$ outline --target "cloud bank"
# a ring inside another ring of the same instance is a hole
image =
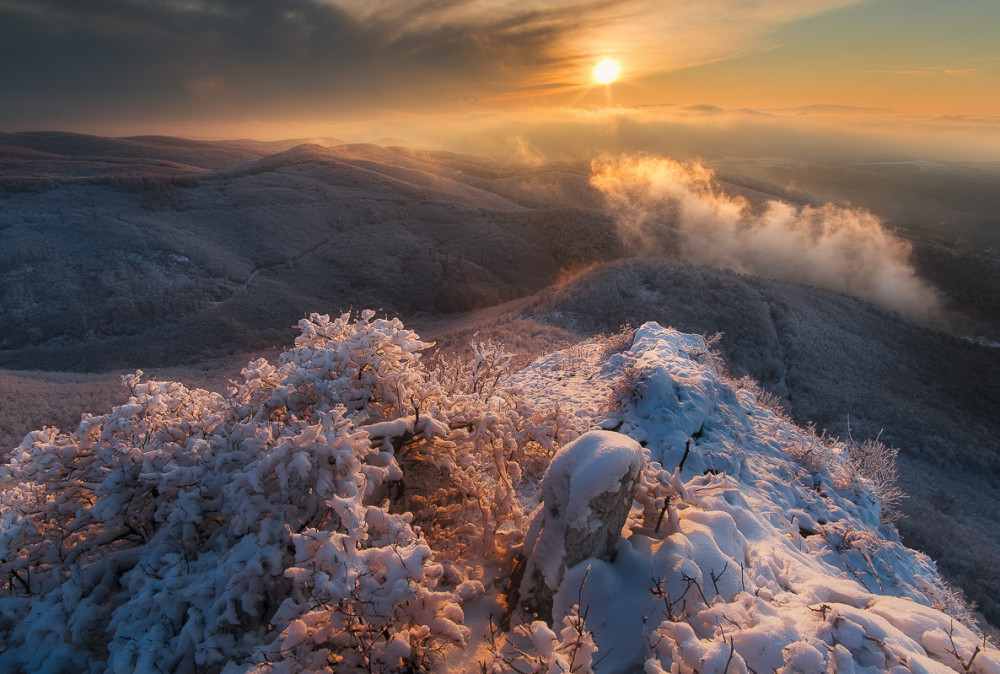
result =
[[[523,82],[526,63],[538,70],[563,57],[559,49],[571,36],[590,29],[607,14],[594,8],[621,3],[592,0],[556,5],[507,6],[492,12],[469,0],[412,3],[317,0],[103,0],[94,3],[75,0],[10,0],[0,3],[0,95],[6,103],[0,111],[0,124],[44,123],[61,127],[75,119],[171,121],[187,119],[312,119],[392,108],[439,108],[445,101],[507,87],[518,75]]]
[[[927,323],[939,320],[943,312],[943,302],[939,292],[918,276],[909,261],[910,245],[889,232],[878,218],[863,210],[842,208],[831,204],[800,207],[774,200],[752,203],[743,197],[725,195],[713,181],[713,172],[700,164],[646,156],[624,156],[593,161],[591,182],[604,196],[610,208],[617,213],[621,239],[637,253],[663,254],[664,231],[674,236],[675,253],[687,261],[788,282],[804,284],[854,296]]]
[[[397,110],[441,111],[450,107],[469,108],[478,102],[535,99],[581,87],[598,55],[609,53],[624,59],[632,77],[697,64],[765,47],[761,36],[789,21],[858,2],[854,0],[817,0],[807,6],[793,0],[747,3],[740,0],[708,0],[698,3],[663,3],[656,0],[527,0],[517,3],[483,0],[397,2],[381,0],[3,0],[0,11],[0,124],[15,127],[42,123],[46,127],[79,129],[81,122],[144,120],[149,125],[177,120],[313,120]]]
[[[354,138],[371,139],[387,136],[405,138],[413,144],[459,152],[517,160],[521,149],[529,144],[535,153],[549,160],[588,160],[603,154],[647,153],[680,159],[713,161],[726,158],[782,158],[819,162],[867,160],[873,157],[916,158],[959,162],[1000,160],[1000,117],[951,117],[910,115],[884,110],[822,106],[787,110],[726,109],[706,106],[660,105],[639,107],[526,109],[519,115],[484,110],[473,113],[425,116],[412,114],[352,127],[331,127],[329,135],[353,134]]]

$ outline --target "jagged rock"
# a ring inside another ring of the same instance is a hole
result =
[[[552,601],[567,569],[590,557],[612,561],[621,531],[633,503],[635,488],[646,459],[642,447],[628,436],[608,431],[593,431],[585,434],[563,448],[554,458],[542,481],[542,503],[533,514],[524,543],[523,564],[516,564],[511,577],[516,596],[523,597],[527,608],[551,624],[552,620]],[[520,580],[518,588],[513,580]]]

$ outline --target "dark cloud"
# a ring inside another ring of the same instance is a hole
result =
[[[928,128],[981,129],[972,141],[938,135],[944,148],[961,145],[955,156],[987,143],[975,156],[995,157],[996,142],[988,137],[997,124],[993,109],[959,104],[927,110],[859,96],[849,67],[839,90],[818,83],[815,72],[841,72],[857,27],[872,24],[872,36],[899,32],[881,4],[854,0],[797,0],[666,2],[659,0],[247,0],[0,0],[0,130],[56,129],[119,135],[139,133],[215,136],[239,134],[261,137],[328,135],[362,140],[390,135],[411,139],[488,128],[500,134],[489,141],[503,150],[514,135],[550,154],[564,144],[587,156],[595,146],[620,151],[649,148],[673,154],[778,153],[838,153],[847,117],[875,121],[871,134],[903,146],[913,135],[898,133],[889,112],[841,105],[808,106],[816,101],[896,108],[925,117]],[[960,93],[970,102],[996,80],[994,60],[941,49],[949,90],[926,89],[935,102]],[[624,77],[611,88],[592,87],[591,68],[602,54],[618,58]],[[820,136],[776,127],[798,117],[822,127]],[[924,0],[926,26],[947,10]],[[904,102],[918,97],[913,82],[934,79],[907,77]],[[744,133],[748,117],[755,117],[764,128]],[[548,123],[558,109],[572,118]],[[817,39],[830,49],[811,49]],[[799,51],[775,45],[799,44]],[[389,132],[368,131],[379,124]]]
[[[324,0],[8,0],[0,6],[0,125],[23,124],[25,120],[71,121],[78,118],[158,114],[163,117],[216,115],[226,113],[267,116],[328,114],[369,106],[405,107],[419,101],[428,106],[459,97],[489,95],[517,85],[527,71],[559,61],[558,47],[566,35],[580,29],[594,10],[616,2],[583,3],[551,9],[523,8],[485,14],[469,0],[377,5],[370,14],[353,13]]]
[[[205,98],[190,100],[201,82],[216,81],[215,91],[238,103],[286,93],[308,82],[317,86],[336,85],[337,65],[346,63],[368,42],[362,28],[346,14],[332,6],[301,0],[273,3],[260,0],[190,4],[120,0],[100,0],[83,3],[70,0],[44,0],[30,5],[9,3],[0,6],[0,77],[5,97],[19,97],[20,106],[41,115],[53,112],[52,106],[67,104],[86,114],[90,110],[104,115],[117,104],[131,108],[154,105],[178,111],[193,103],[206,104]],[[321,83],[313,79],[321,72],[326,76]]]

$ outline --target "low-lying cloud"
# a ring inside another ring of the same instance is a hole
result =
[[[943,302],[939,291],[918,276],[910,261],[911,246],[888,231],[879,218],[864,210],[844,208],[831,204],[820,206],[797,206],[769,198],[753,203],[745,198],[724,193],[715,182],[713,172],[698,163],[683,163],[659,157],[626,156],[594,160],[590,182],[601,192],[616,215],[623,243],[637,253],[654,254],[673,253],[691,262],[789,282],[804,284],[852,295],[922,321],[937,321],[942,314]]]

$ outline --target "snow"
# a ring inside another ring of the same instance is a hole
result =
[[[558,500],[566,504],[566,516],[563,521],[567,527],[586,528],[592,517],[588,504],[602,493],[619,490],[622,475],[637,473],[644,461],[640,446],[633,440],[621,434],[604,431],[591,431],[566,446],[552,460],[542,484],[543,500],[548,503]]]
[[[689,441],[692,447],[680,477],[684,488],[675,501],[677,527],[657,534],[624,532],[614,562],[589,559],[568,570],[556,595],[554,616],[565,615],[580,598],[587,609],[587,624],[603,657],[597,671],[628,671],[642,665],[649,672],[777,671],[782,672],[873,671],[961,671],[984,642],[979,635],[932,604],[943,602],[944,588],[933,564],[925,556],[902,546],[892,528],[879,524],[878,505],[864,484],[847,474],[845,454],[757,404],[753,394],[737,389],[710,365],[704,339],[647,323],[638,330],[628,360],[641,375],[636,401],[621,412],[621,432],[641,441],[654,467],[660,462],[666,474],[679,463]],[[970,671],[993,672],[1000,664],[1000,654],[989,646],[977,654]],[[535,390],[553,392],[544,380],[555,373],[544,361],[533,369]],[[560,378],[563,404],[570,406],[575,392]],[[576,386],[593,386],[582,378]]]
[[[46,429],[29,434],[0,469],[0,569],[9,586],[0,598],[0,665],[7,671],[62,671],[88,661],[89,671],[322,671],[331,665],[389,671],[420,665],[443,671],[752,673],[756,672],[1000,672],[1000,654],[964,616],[948,614],[949,592],[929,558],[902,545],[867,482],[852,470],[845,447],[792,424],[722,372],[705,339],[647,322],[624,353],[612,352],[600,338],[540,359],[507,380],[513,394],[470,388],[455,394],[418,367],[424,342],[397,321],[375,320],[367,313],[358,321],[313,316],[302,324],[303,335],[275,367],[262,360],[250,364],[229,397],[130,375],[131,400],[107,415],[86,418],[72,435]],[[592,500],[621,491],[625,474],[639,474],[630,512],[609,556],[567,563],[562,533],[595,528]],[[448,481],[412,498],[431,505],[407,512],[389,507],[384,486],[406,477],[388,439],[410,438],[464,491],[459,505],[431,500],[447,497]],[[551,625],[502,602],[512,555],[528,552],[554,593]],[[454,506],[456,520],[435,531],[427,515]],[[546,527],[537,513],[561,504]]]
[[[605,431],[590,431],[564,447],[551,462],[541,485],[543,505],[536,511],[526,538],[529,560],[528,571],[537,566],[549,587],[554,588],[559,584],[569,552],[564,547],[571,530],[589,534],[597,533],[603,524],[591,509],[592,502],[604,493],[620,491],[624,477],[637,476],[645,461],[641,447],[633,440],[621,434]]]

